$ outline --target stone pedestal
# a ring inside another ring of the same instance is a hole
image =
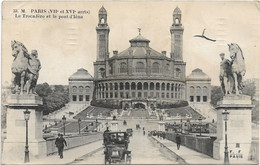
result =
[[[112,121],[111,122],[111,131],[118,131],[118,121],[114,120]]]
[[[165,131],[165,122],[161,121],[159,121],[158,124],[159,128],[158,126],[158,131],[166,132]]]
[[[42,106],[42,100],[39,96],[33,95],[10,95],[7,99],[7,119],[6,117],[7,125],[7,131],[6,138],[3,144],[3,152],[2,163],[18,163],[20,164],[24,162],[26,134],[26,129],[24,116],[24,112],[27,108],[30,112],[30,118],[28,122],[28,138],[29,152],[30,160],[37,159],[35,158],[43,157],[47,155],[46,142],[43,138],[43,126],[41,104]]]
[[[242,161],[248,161],[251,144],[251,113],[252,105],[251,101],[250,96],[242,95],[228,95],[224,96],[222,101],[218,102],[217,111],[217,140],[214,141],[213,156],[216,159],[224,160],[225,135],[225,123],[222,112],[226,109],[229,114],[229,118],[227,122],[227,142],[229,155],[229,159],[230,163],[238,163]]]

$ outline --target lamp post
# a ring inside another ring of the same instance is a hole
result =
[[[201,135],[201,130],[202,124],[202,120],[201,115],[198,120],[199,120],[200,130],[200,137]]]
[[[64,114],[62,118],[63,126],[63,133],[65,137],[65,130],[66,118]]]
[[[24,110],[24,116],[26,123],[26,141],[25,150],[25,154],[24,163],[28,163],[30,161],[29,158],[29,151],[28,147],[29,149],[28,142],[28,121],[30,117],[30,112],[31,114],[30,110],[29,112],[27,108],[25,112]]]
[[[98,132],[98,124],[97,126],[98,122],[98,119],[96,119],[96,129]]]
[[[80,133],[80,129],[81,119],[79,117],[78,121],[79,129],[79,135]]]
[[[226,108],[224,112],[222,112],[222,113],[225,123],[225,144],[224,159],[224,164],[229,164],[228,148],[227,141],[227,124],[229,112],[227,112]]]
[[[181,135],[183,132],[183,130],[182,121],[183,123],[182,119],[182,117],[180,121],[181,123]]]

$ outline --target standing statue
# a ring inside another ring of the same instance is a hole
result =
[[[39,60],[38,58],[38,54],[37,50],[32,50],[31,53],[29,60],[28,70],[27,74],[28,74],[25,89],[27,90],[27,93],[31,93],[36,94],[35,91],[35,89],[39,75],[39,70],[41,69],[41,65]]]
[[[225,58],[225,54],[221,52],[220,57],[222,61],[220,63],[220,73],[219,77],[221,85],[222,90],[224,94],[224,95],[229,94],[233,93],[232,92],[232,83],[230,82],[233,82],[232,75],[233,77],[231,67],[231,61]]]
[[[11,78],[13,88],[11,93],[18,94],[23,94],[25,90],[27,94],[31,93],[33,92],[37,82],[38,76],[39,78],[39,73],[38,73],[41,68],[40,61],[37,59],[38,55],[36,50],[32,51],[32,54],[29,54],[27,49],[26,48],[21,42],[17,41],[11,41],[12,53],[12,55],[14,58],[11,69],[12,73],[12,80]]]
[[[243,75],[244,77],[246,71],[245,67],[244,58],[242,52],[242,51],[238,45],[233,43],[229,44],[228,43],[230,54],[230,56],[231,60],[225,58],[225,54],[223,53],[220,54],[221,60],[222,60],[220,64],[220,76],[219,76],[222,89],[224,95],[231,94],[239,94],[243,93],[241,92],[244,86],[243,83]]]

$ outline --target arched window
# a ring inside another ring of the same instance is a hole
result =
[[[175,19],[175,24],[179,24],[180,22],[178,18]]]
[[[165,83],[162,83],[162,85],[161,90],[165,90]]]
[[[125,62],[121,62],[120,65],[120,73],[127,73],[127,64]]]
[[[169,92],[170,88],[170,83],[167,83],[167,89]]]
[[[72,87],[72,92],[77,92],[77,87],[75,86]]]
[[[152,73],[159,73],[159,68],[160,66],[158,62],[154,62],[152,65]]]
[[[108,84],[106,82],[105,87],[107,91],[108,89]]]
[[[176,68],[176,74],[175,72],[176,77],[180,77],[181,70],[178,68]]]
[[[160,90],[160,83],[156,83],[156,90]]]
[[[133,82],[131,84],[131,89],[134,90],[136,89],[136,84],[137,83]]]
[[[150,90],[154,90],[154,83],[152,81],[150,84]]]
[[[130,86],[128,82],[126,82],[125,85],[125,89],[128,90],[129,90],[129,86]]]
[[[116,82],[114,85],[115,90],[118,90],[118,84]]]
[[[197,86],[196,89],[196,94],[201,94],[201,87]]]
[[[106,77],[105,76],[105,69],[104,68],[100,68],[99,71],[101,79],[102,78]]]
[[[190,94],[194,94],[195,88],[192,86],[190,86]]]
[[[110,90],[113,90],[113,86],[111,82],[109,85],[110,86]]]
[[[206,86],[204,86],[203,89],[203,94],[207,94],[208,92],[208,90]]]
[[[144,84],[144,90],[148,90],[148,83],[146,81]]]
[[[100,21],[102,25],[103,24],[105,23],[105,19],[103,18],[102,17]]]
[[[145,72],[145,66],[143,62],[137,62],[136,67],[136,72]]]
[[[90,89],[90,86],[86,86],[85,89],[87,93]]]
[[[143,83],[139,82],[137,84],[137,90],[142,90],[142,84]]]
[[[124,85],[123,84],[121,81],[120,86],[120,90],[123,90]]]
[[[175,90],[174,89],[174,84],[171,84],[171,91]]]

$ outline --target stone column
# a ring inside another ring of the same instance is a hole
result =
[[[29,152],[30,160],[32,161],[40,157],[47,156],[47,149],[46,142],[43,138],[43,132],[42,109],[41,107],[43,103],[41,97],[32,94],[30,95],[10,95],[7,99],[7,120],[6,118],[7,124],[7,131],[6,138],[4,141],[3,146],[2,163],[9,164],[9,163],[16,164],[22,164],[24,161],[25,149],[26,133],[26,129],[24,116],[24,112],[27,108],[30,112],[30,118],[28,121],[28,138]]]
[[[251,110],[253,106],[251,102],[250,96],[242,95],[225,95],[222,101],[218,102],[217,111],[217,140],[214,141],[213,154],[213,158],[224,160],[225,135],[225,124],[222,112],[226,109],[229,114],[229,118],[227,122],[227,143],[228,147],[229,159],[230,163],[240,163],[249,159],[249,155],[251,144],[252,133],[251,129],[252,125],[251,120]]]

